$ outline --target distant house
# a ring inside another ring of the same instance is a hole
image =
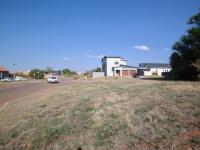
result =
[[[120,57],[116,56],[104,56],[102,59],[102,71],[103,71],[105,76],[124,76],[135,77],[137,73],[137,67],[129,66],[127,64],[127,60],[124,59]]]
[[[1,65],[0,67],[0,79],[4,79],[3,78],[9,77],[9,71],[3,67]]]
[[[138,74],[141,75],[146,76],[150,76],[154,75],[163,76],[165,74],[166,74],[171,71],[172,68],[171,67],[169,64],[161,63],[140,63],[139,66]]]

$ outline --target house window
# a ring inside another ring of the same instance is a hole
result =
[[[116,61],[115,64],[116,65],[118,65],[120,63]]]

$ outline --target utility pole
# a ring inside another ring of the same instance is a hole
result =
[[[15,80],[15,70],[14,73],[13,77],[14,75],[14,82]],[[16,64],[13,64],[14,67]]]

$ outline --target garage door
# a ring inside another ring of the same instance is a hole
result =
[[[128,70],[123,70],[122,72],[122,76],[128,76],[129,75]]]
[[[135,77],[136,77],[136,71],[134,70],[130,70],[130,76]]]

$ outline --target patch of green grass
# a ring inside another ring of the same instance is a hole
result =
[[[58,117],[54,118],[54,119],[50,121],[50,125],[52,126],[56,126],[62,123],[63,122],[63,118],[56,118]]]
[[[144,118],[144,115],[153,110],[155,106],[153,104],[145,103],[143,104],[139,104],[135,107],[134,108],[134,114],[137,115],[142,116],[140,117]]]
[[[47,106],[46,104],[39,105],[41,106],[39,107],[43,108]]]
[[[195,117],[200,117],[200,111],[198,112],[194,112],[193,115]],[[199,108],[200,108],[200,107],[199,106]]]
[[[107,143],[111,142],[110,139],[110,137],[114,135],[115,134],[116,134],[112,127],[113,126],[106,125],[106,124],[102,126],[101,126],[96,129],[97,130],[96,133],[95,137],[96,143],[97,146],[101,146],[105,144],[109,144]]]
[[[36,149],[40,149],[40,148],[44,142],[49,143],[49,144],[52,143],[56,142],[57,140],[61,138],[61,136],[68,135],[71,133],[71,129],[68,123],[62,118],[55,118],[47,122],[40,127],[40,131],[37,131],[34,138],[32,142],[32,147],[30,148],[34,150]]]
[[[60,125],[50,126],[46,128],[45,129],[45,136],[49,142],[50,142],[55,139],[61,135],[66,135],[70,134],[70,128],[68,124],[67,123],[63,123]]]
[[[117,119],[119,116],[116,114],[112,113],[111,115],[110,113],[110,117],[113,119]]]
[[[34,138],[32,142],[31,148],[29,149],[34,150],[35,150],[39,149],[41,144],[45,141],[44,137],[40,137],[42,136],[40,134],[39,136]]]
[[[14,129],[10,131],[10,136],[9,134],[10,138],[15,138],[19,135],[21,135],[19,134],[23,131],[19,128],[14,128]]]
[[[95,132],[95,136],[96,146],[102,146],[106,144],[107,145],[112,145],[113,143],[113,139],[118,136],[119,136],[121,132],[125,130],[127,127],[128,126],[124,123],[122,123],[115,121],[110,122],[108,121],[102,125],[97,127],[94,132]]]
[[[94,124],[94,122],[92,118],[92,114],[93,114],[95,110],[93,106],[92,107],[91,98],[86,96],[85,96],[83,97],[76,97],[76,105],[73,106],[70,111],[67,119],[69,124],[71,128],[71,132],[73,133],[73,136],[79,136],[85,133],[89,130],[91,129]]]
[[[66,123],[62,124],[64,125],[51,127],[45,129],[46,137],[49,139],[53,138],[62,134],[64,134],[65,135],[70,133],[70,128],[68,124]]]
[[[159,138],[166,139],[171,136],[173,135],[173,132],[169,129],[171,128],[165,127],[166,128],[162,127],[161,127],[154,125],[155,132],[157,133]]]

